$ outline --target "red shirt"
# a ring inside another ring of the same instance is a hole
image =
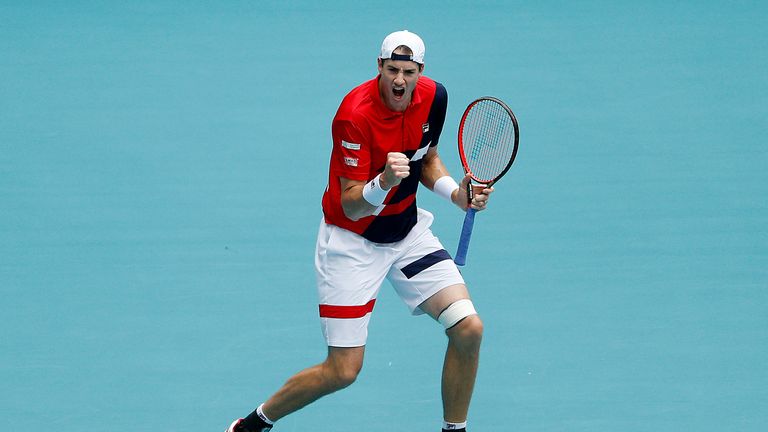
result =
[[[333,146],[330,163],[329,182],[323,197],[322,204],[326,222],[349,230],[377,243],[386,243],[398,241],[405,237],[416,222],[416,193],[421,175],[422,159],[428,149],[437,145],[444,122],[447,106],[447,93],[444,86],[423,75],[418,81],[409,106],[404,112],[391,111],[382,101],[379,92],[377,77],[362,84],[351,91],[343,100],[332,123]],[[388,152],[402,152],[410,159],[410,175],[390,190],[383,205],[379,207],[374,215],[352,221],[345,216],[341,204],[340,177],[367,182],[383,171]]]

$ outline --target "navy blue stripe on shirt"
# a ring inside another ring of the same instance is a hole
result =
[[[401,270],[405,276],[409,279],[415,276],[424,270],[439,262],[452,259],[449,253],[444,249],[440,249],[425,256],[402,268]]]
[[[425,145],[429,142],[432,147],[437,146],[444,124],[447,110],[448,96],[445,87],[440,83],[436,81],[436,90],[434,99],[428,116],[429,132],[424,138],[430,140],[421,144]]]
[[[376,216],[361,235],[368,240],[375,243],[391,243],[399,241],[406,237],[410,231],[417,222],[417,209],[415,199],[408,207],[399,214],[385,215]]]

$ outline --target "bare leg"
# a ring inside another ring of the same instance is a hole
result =
[[[442,391],[444,415],[444,420],[456,423],[460,423],[466,421],[470,402],[473,390],[479,362],[479,351],[482,338],[483,328],[482,321],[478,315],[470,315],[451,328],[446,331],[448,338],[448,345],[444,361],[442,379]],[[465,285],[460,284],[445,288],[421,304],[420,308],[436,319],[440,313],[457,300],[470,298]]]
[[[442,390],[444,417],[446,421],[459,423],[466,421],[478,367],[479,359],[479,350],[483,332],[482,322],[476,314],[466,318],[446,332],[449,338],[444,362],[442,378]]]
[[[365,346],[346,348],[329,347],[328,356],[324,362],[304,370],[291,377],[276,393],[265,402],[262,408],[263,412],[270,420],[275,421],[306,406],[324,396],[351,385],[356,379],[362,367]]]

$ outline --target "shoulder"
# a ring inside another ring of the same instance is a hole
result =
[[[417,91],[421,92],[432,104],[443,105],[447,105],[447,90],[443,84],[426,76],[422,76],[417,83]]]
[[[335,120],[352,120],[359,117],[360,114],[369,110],[372,103],[371,96],[372,90],[376,85],[376,80],[372,79],[359,85],[350,91],[343,99],[335,116]]]
[[[438,93],[447,94],[447,90],[443,84],[429,77],[424,75],[419,80],[417,84],[417,88],[420,88],[424,91],[431,93]]]
[[[376,86],[376,79],[365,82],[352,89],[343,99],[333,119],[332,126],[332,131],[334,136],[338,136],[344,139],[352,139],[358,142],[363,141],[369,129],[367,126],[373,104],[371,98],[372,86]]]
[[[444,116],[447,110],[448,96],[446,88],[443,84],[423,75],[417,85],[422,84],[420,91],[428,104],[431,115],[436,114],[440,114]]]

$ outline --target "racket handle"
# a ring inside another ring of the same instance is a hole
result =
[[[457,252],[454,261],[457,266],[464,266],[466,263],[466,258],[473,227],[476,210],[471,208],[467,210],[463,224],[462,230],[459,241]]]

